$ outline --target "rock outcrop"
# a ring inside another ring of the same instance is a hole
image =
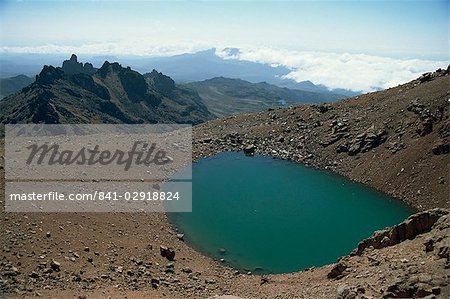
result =
[[[334,265],[330,272],[327,274],[327,278],[332,279],[338,279],[343,277],[344,275],[344,271],[348,268],[346,267],[348,266],[341,262],[338,262],[338,263]]]
[[[42,70],[37,76],[36,74],[36,79],[34,84],[48,85],[56,82],[56,80],[62,79],[64,78],[64,74],[62,70],[60,68],[56,68],[52,66],[49,66],[45,65]]]
[[[150,73],[144,74],[144,77],[148,84],[156,91],[167,96],[171,95],[175,89],[175,82],[170,77],[163,74],[153,69],[154,70]]]
[[[409,276],[399,277],[397,280],[387,287],[386,292],[385,290],[380,298],[427,298],[437,298],[436,296],[441,294],[441,287],[431,285],[432,277],[424,276],[420,277],[415,275],[416,276],[408,277]]]
[[[380,231],[376,231],[371,237],[360,242],[357,247],[352,253],[352,255],[361,255],[366,248],[380,249],[388,246],[392,246],[409,239],[410,240],[421,234],[428,232],[432,229],[433,225],[435,225],[441,217],[447,216],[450,212],[445,209],[441,209],[437,208],[412,215],[403,222],[397,225]]]
[[[24,88],[19,93],[3,98],[0,104],[0,123],[127,123],[186,123],[197,124],[213,117],[201,101],[199,95],[191,91],[180,88],[174,84],[173,80],[155,71],[158,78],[155,82],[160,91],[146,81],[144,76],[128,67],[123,67],[118,63],[110,63],[106,61],[100,69],[92,74],[92,69],[90,65],[78,63],[76,55],[72,55],[71,59],[66,61],[62,68],[50,66],[45,66],[34,83]]]
[[[377,147],[381,144],[385,142],[387,138],[387,131],[384,129],[375,129],[375,125],[373,125],[365,131],[357,135],[354,139],[350,141],[350,145],[348,149],[348,155],[355,155],[361,152],[366,152],[372,149]]]
[[[427,252],[433,252],[437,258],[442,258],[446,259],[448,265],[450,268],[450,214],[440,217],[438,221],[433,225],[433,228],[436,232],[435,236],[427,239],[424,243],[426,253]]]
[[[96,72],[96,70],[91,63],[86,63],[83,65],[84,64],[80,62],[79,63],[76,55],[72,54],[69,60],[67,60],[63,61],[62,68],[63,72],[69,75],[79,74],[83,74],[92,75]]]

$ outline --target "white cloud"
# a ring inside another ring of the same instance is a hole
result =
[[[288,68],[292,71],[284,77],[300,82],[308,80],[316,84],[322,84],[331,89],[341,88],[367,92],[392,87],[400,84],[405,83],[418,77],[425,72],[433,71],[439,68],[446,68],[449,62],[413,59],[404,60],[385,57],[361,54],[337,53],[295,51],[281,50],[269,48],[261,48],[256,50],[250,49],[241,49],[237,54],[234,50],[231,54],[227,49],[218,50],[215,54],[225,59],[233,59],[244,60],[275,65],[281,65]]]
[[[185,53],[193,53],[205,49],[212,48],[211,44],[198,43],[194,44],[189,42],[173,44],[164,44],[160,43],[156,44],[152,41],[147,39],[132,39],[128,40],[123,40],[116,42],[93,43],[78,45],[59,45],[51,44],[35,46],[4,46],[0,47],[0,53],[18,53],[25,54],[29,53],[38,54],[68,54],[72,53],[83,54],[106,55],[126,55],[149,56],[170,56]]]
[[[322,84],[331,89],[341,88],[367,92],[392,87],[409,81],[418,77],[425,72],[433,71],[439,68],[446,68],[450,62],[415,59],[406,60],[363,54],[335,53],[281,50],[272,48],[258,48],[243,46],[239,50],[226,48],[216,43],[184,41],[179,41],[175,44],[163,43],[148,39],[132,39],[115,42],[82,44],[78,46],[59,45],[51,44],[40,46],[27,46],[23,47],[5,46],[0,47],[0,53],[26,53],[53,54],[68,54],[72,53],[83,54],[110,55],[166,56],[186,53],[192,53],[216,46],[220,49],[216,51],[216,55],[225,59],[231,59],[244,60],[268,64],[273,66],[282,65],[291,70],[285,77],[299,82],[308,80],[316,84]]]

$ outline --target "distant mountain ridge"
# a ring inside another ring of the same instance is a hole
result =
[[[216,48],[206,50],[197,52],[166,57],[149,57],[139,58],[126,62],[138,68],[145,69],[155,68],[170,76],[178,83],[187,83],[206,80],[218,77],[223,77],[235,79],[241,79],[252,83],[256,83],[265,81],[278,86],[314,92],[340,94],[346,97],[360,94],[358,92],[342,89],[330,90],[322,85],[316,85],[309,81],[298,82],[283,77],[292,71],[284,66],[273,66],[266,64],[248,61],[233,59],[224,59],[216,55]],[[231,53],[238,52],[239,49],[230,48],[225,50]]]
[[[197,124],[216,117],[223,117],[240,113],[254,112],[276,107],[309,103],[330,102],[345,98],[345,96],[328,92],[307,91],[281,87],[265,82],[253,83],[246,80],[218,77],[198,82],[178,84],[170,77],[154,69],[149,73],[142,74],[129,67],[124,67],[117,62],[105,61],[98,70],[90,63],[80,63],[76,55],[72,54],[69,60],[63,60],[62,67],[44,66],[34,83],[24,88],[17,86],[18,93],[4,98],[0,103],[0,123],[7,123],[157,123],[168,122]],[[310,89],[315,90],[315,85],[309,82],[304,82]],[[22,84],[33,82],[31,78]],[[20,79],[11,77],[11,82]],[[263,66],[256,64],[258,68]]]
[[[234,114],[261,111],[269,108],[310,103],[332,102],[346,97],[339,94],[323,93],[292,89],[280,87],[266,82],[253,83],[243,80],[220,77],[216,77],[211,79],[197,82],[186,83],[184,86],[196,91],[200,96],[207,107],[215,116],[222,117]]]
[[[1,99],[20,90],[25,87],[31,84],[34,80],[33,78],[23,75],[19,75],[14,77],[8,78],[0,78],[0,99]]]
[[[140,73],[144,73],[152,69],[156,69],[169,76],[177,83],[185,83],[206,80],[221,76],[229,78],[240,79],[253,83],[265,81],[278,86],[315,92],[341,94],[345,96],[353,96],[360,93],[343,89],[336,89],[330,90],[326,87],[322,85],[316,85],[309,81],[298,82],[284,77],[292,71],[284,66],[272,66],[267,64],[234,59],[225,59],[216,55],[216,49],[212,48],[207,50],[164,57],[119,56],[82,56],[96,66],[101,66],[105,60],[112,61],[120,61],[124,64],[129,66]],[[8,77],[20,74],[32,75],[33,76],[38,73],[44,64],[55,65],[65,58],[60,55],[40,54],[17,54],[7,53],[2,55],[0,62],[0,77]],[[234,53],[240,50],[231,48],[226,50],[230,53]]]
[[[45,66],[37,77],[36,81],[18,93],[7,97],[0,101],[0,123],[7,123],[154,123],[188,123],[197,124],[213,117],[196,93],[174,84],[173,80],[155,71],[144,76],[128,67],[123,67],[118,63],[105,62],[100,69],[93,71],[92,65],[78,63],[75,54],[61,67]]]

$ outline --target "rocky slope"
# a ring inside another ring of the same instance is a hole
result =
[[[172,83],[168,83],[166,77],[160,73],[154,73],[152,82],[147,81],[149,77],[124,67],[117,63],[110,63],[106,61],[100,69],[96,70],[89,63],[79,64],[74,54],[70,60],[64,61],[62,69],[51,66],[45,66],[34,83],[25,88],[21,92],[3,99],[0,103],[0,123],[134,123],[156,123],[161,122],[190,123],[195,124],[213,118],[196,93],[176,86]],[[157,87],[154,82],[161,82]],[[165,90],[163,84],[168,84]]]

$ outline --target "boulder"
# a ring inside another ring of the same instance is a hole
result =
[[[250,155],[253,156],[255,151],[255,147],[252,143],[251,145],[249,145],[244,148],[244,152],[246,155]]]
[[[387,132],[384,128],[376,130],[374,125],[373,125],[364,132],[360,133],[350,142],[350,146],[348,150],[348,155],[352,156],[357,154],[361,152],[366,152],[372,149],[377,147],[383,143],[387,140]]]
[[[331,270],[327,275],[327,278],[332,279],[339,279],[343,277],[344,276],[343,273],[347,268],[347,267],[344,263],[338,262],[340,263],[335,264]]]
[[[357,294],[354,290],[346,285],[341,285],[339,286],[338,286],[336,294],[336,299],[352,299],[356,298]]]
[[[388,286],[386,291],[382,294],[382,298],[436,298],[435,295],[439,295],[441,291],[441,288],[437,286],[433,287],[430,286],[429,281],[426,283],[420,282],[420,278],[418,281],[417,277],[400,277],[395,281]]]
[[[433,122],[431,118],[425,118],[421,123],[419,127],[416,131],[421,137],[425,136],[429,134],[433,131]]]
[[[362,145],[361,141],[355,140],[354,140],[350,146],[347,151],[349,156],[353,156],[360,152]]]
[[[445,141],[441,141],[435,144],[434,145],[432,149],[432,153],[435,155],[448,154],[450,151],[450,144],[447,142]]]
[[[431,72],[428,72],[423,74],[422,75],[418,80],[420,81],[420,83],[428,82],[427,81],[431,80],[431,76],[432,74]]]
[[[349,148],[347,144],[345,143],[341,144],[339,144],[336,149],[336,152],[339,153],[348,152],[349,150]]]
[[[50,264],[52,270],[57,272],[60,271],[60,266],[62,265],[58,262],[54,260],[52,260],[52,262]]]
[[[324,113],[328,111],[329,111],[330,107],[327,105],[320,105],[318,106],[318,110],[320,113]]]
[[[169,260],[171,261],[174,260],[175,256],[175,251],[172,249],[164,246],[160,246],[160,252],[161,256],[165,257]]]

